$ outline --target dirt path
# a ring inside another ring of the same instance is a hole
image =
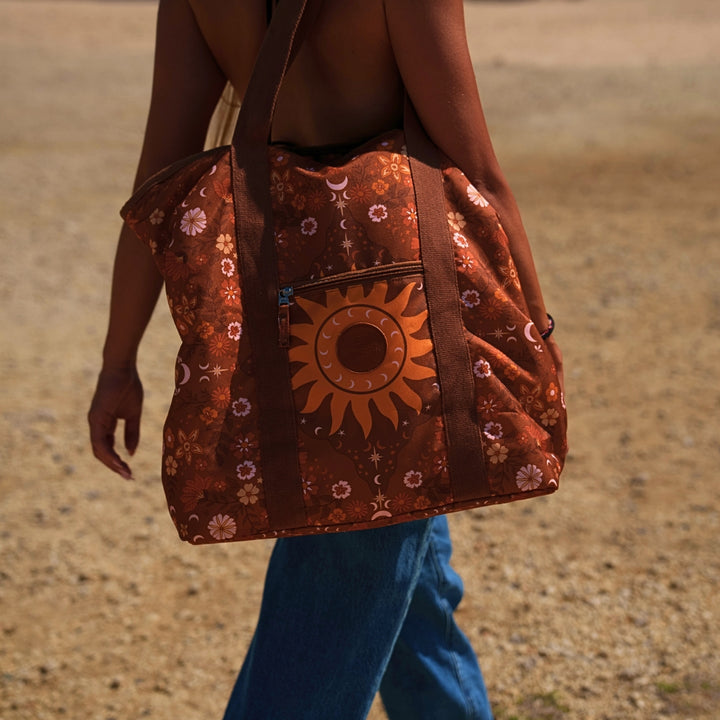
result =
[[[572,451],[561,492],[552,498],[452,516],[457,565],[468,589],[459,616],[479,654],[498,719],[717,719],[720,696],[717,528],[720,508],[714,487],[720,452],[718,439],[720,328],[720,220],[718,206],[720,139],[720,12],[716,0],[543,0],[520,3],[468,3],[468,24],[479,83],[500,158],[518,197],[566,356]],[[1,0],[0,5],[0,167],[4,190],[0,200],[0,298],[4,312],[0,333],[0,558],[0,717],[4,720],[219,717],[254,624],[270,544],[261,542],[193,549],[178,542],[167,517],[157,475],[160,429],[169,396],[176,340],[163,306],[152,324],[140,360],[147,394],[143,443],[133,464],[137,480],[127,485],[96,466],[87,448],[84,416],[99,362],[118,209],[128,192],[138,151],[149,87],[154,8],[153,4]],[[378,705],[370,719],[385,717]]]

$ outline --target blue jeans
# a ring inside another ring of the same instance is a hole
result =
[[[462,581],[450,566],[451,544],[445,516],[376,529],[278,540],[270,560],[258,625],[223,720],[365,720],[378,689],[390,720],[493,720],[482,676],[473,649],[454,621],[453,612],[462,598]]]

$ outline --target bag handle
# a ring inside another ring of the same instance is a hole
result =
[[[322,0],[282,0],[276,7],[262,43],[241,107],[234,133],[232,143],[237,149],[248,144],[268,144],[279,91],[288,69],[300,48],[322,5]]]
[[[252,369],[258,389],[260,448],[270,529],[301,527],[305,522],[301,478],[296,449],[297,436],[291,378],[287,354],[278,341],[277,296],[279,286],[272,217],[272,204],[268,184],[270,171],[267,146],[280,87],[291,61],[321,5],[322,0],[281,0],[264,39],[241,109],[232,142],[231,157],[238,260],[242,279],[242,301],[252,349]],[[404,122],[415,191],[430,324],[433,334],[448,442],[448,460],[455,501],[477,497],[478,486],[488,485],[474,399],[474,381],[461,313],[453,247],[443,203],[442,155],[426,134],[406,94]],[[223,436],[231,443],[232,418],[226,418]],[[242,389],[232,387],[233,397]]]
[[[251,370],[257,387],[259,446],[262,462],[263,485],[270,531],[304,526],[306,522],[300,470],[296,449],[297,439],[290,372],[286,352],[278,343],[277,298],[279,282],[273,232],[272,205],[268,182],[270,173],[267,145],[279,90],[290,63],[321,4],[321,0],[281,0],[269,25],[244,97],[231,145],[231,169],[239,272],[241,277],[243,315],[251,346]],[[232,416],[229,412],[223,424],[221,452],[225,453],[234,441]],[[240,397],[243,391],[240,380],[243,373],[235,373],[231,387],[232,397]],[[247,359],[237,356],[238,368]]]

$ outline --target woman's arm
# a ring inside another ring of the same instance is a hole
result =
[[[467,43],[462,0],[386,0],[386,16],[391,42],[403,81],[424,127],[435,144],[458,166],[486,197],[497,212],[507,236],[532,319],[541,331],[547,328],[546,310],[527,238],[515,200],[497,161],[486,124]]]
[[[407,91],[426,131],[435,144],[458,166],[494,207],[508,237],[511,252],[529,309],[531,318],[541,332],[548,328],[548,318],[529,243],[516,202],[496,158],[484,116],[467,42],[462,0],[385,0],[387,25],[396,60]],[[562,390],[564,386],[562,354],[554,338],[550,336],[546,343],[556,365]]]
[[[180,158],[202,150],[210,117],[225,84],[225,79],[202,38],[187,0],[161,0],[158,13],[152,95],[142,150],[134,185],[135,189],[158,170]],[[142,388],[136,368],[138,346],[155,307],[163,283],[150,252],[127,226],[122,226],[114,263],[109,324],[103,351],[103,363],[88,417],[93,452],[100,461],[125,478],[131,478],[131,470],[114,449],[114,437],[118,419],[125,420],[124,445],[131,455],[138,445],[142,397]]]

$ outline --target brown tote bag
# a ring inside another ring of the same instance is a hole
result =
[[[177,359],[175,390],[164,430],[162,479],[170,511],[181,538],[195,544],[368,528],[555,492],[566,452],[566,414],[553,361],[528,312],[504,232],[494,211],[476,188],[429,140],[407,101],[404,130],[392,130],[344,153],[309,152],[268,142],[277,93],[292,56],[318,5],[314,0],[283,0],[274,14],[248,89],[231,146],[216,148],[182,160],[148,180],[124,206],[122,217],[150,247],[165,281],[169,306],[182,342]]]

